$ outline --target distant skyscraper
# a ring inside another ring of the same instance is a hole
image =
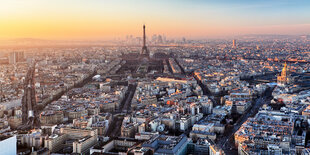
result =
[[[25,61],[24,52],[18,52],[17,56],[18,54],[17,61],[19,62],[21,62]]]
[[[18,52],[13,52],[9,54],[9,64],[16,64],[17,62],[17,54],[16,53]]]
[[[141,56],[148,57],[149,57],[149,52],[146,46],[146,38],[145,29],[145,25],[143,25],[143,45],[141,53]]]
[[[236,48],[237,47],[236,43],[236,39],[234,39],[233,42],[233,46],[231,47]]]
[[[186,38],[184,36],[182,39],[183,44],[184,43],[186,43]]]
[[[12,64],[17,64],[15,63],[20,62],[24,61],[24,52],[11,52],[9,55],[9,63]]]
[[[157,42],[159,43],[163,43],[163,39],[161,35],[158,35]]]

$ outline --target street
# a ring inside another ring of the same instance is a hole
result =
[[[266,103],[267,104],[269,104],[272,98],[271,95],[273,88],[270,88],[266,90],[266,91],[262,96],[256,99],[253,106],[249,108],[245,114],[240,117],[234,125],[234,127],[225,133],[222,137],[218,139],[217,146],[223,150],[226,154],[230,155],[237,154],[238,147],[237,149],[234,143],[234,134],[249,117],[254,117],[262,106]]]

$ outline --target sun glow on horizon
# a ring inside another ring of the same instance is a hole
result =
[[[137,36],[141,35],[141,25],[145,23],[147,26],[147,34],[165,34],[170,37],[179,37],[198,38],[228,35],[257,34],[310,34],[310,6],[307,1],[298,0],[293,2],[273,0],[269,1],[260,1],[256,0],[249,2],[240,0],[233,3],[226,0],[220,0],[219,2],[209,1],[180,1],[172,0],[167,2],[163,0],[149,1],[135,0],[131,1],[121,0],[112,1],[104,0],[93,0],[89,1],[77,0],[55,0],[51,1],[43,0],[30,0],[26,1],[20,0],[1,1],[0,12],[0,39],[25,38],[60,39],[108,39],[127,36],[131,34]]]

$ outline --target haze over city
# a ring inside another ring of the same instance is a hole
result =
[[[0,0],[0,155],[192,155],[310,155],[310,1],[306,0],[50,0]]]
[[[81,0],[29,0],[25,1],[19,0],[2,0],[0,7],[0,39],[34,38],[39,39],[64,40],[103,40],[121,38],[127,35],[140,36],[140,25],[145,24],[149,25],[149,34],[164,34],[172,38],[176,38],[185,37],[191,39],[197,39],[214,38],[226,36],[233,36],[249,34],[262,34],[303,35],[310,33],[310,2],[306,0],[238,0],[234,1],[228,0],[196,0],[192,1],[182,0],[158,0],[154,1],[136,0],[93,0],[89,1]]]

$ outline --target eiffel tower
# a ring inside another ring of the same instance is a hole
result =
[[[142,57],[146,57],[149,58],[149,52],[146,46],[146,38],[145,29],[145,25],[143,25],[143,45],[142,50],[140,54]]]

